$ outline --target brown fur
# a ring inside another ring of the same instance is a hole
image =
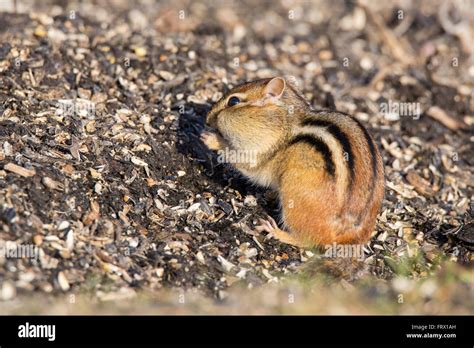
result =
[[[256,155],[256,163],[237,163],[233,165],[255,183],[276,189],[279,193],[283,221],[290,234],[284,231],[273,231],[276,237],[286,243],[301,245],[321,245],[334,243],[365,243],[371,235],[384,193],[384,178],[382,161],[376,145],[371,151],[366,133],[352,117],[341,113],[328,111],[313,111],[295,89],[281,78],[261,80],[245,84],[234,89],[213,106],[207,117],[207,123],[218,131],[204,133],[202,139],[211,149],[218,150],[228,149],[251,152]],[[346,145],[352,152],[352,174],[342,140],[346,140]],[[231,96],[236,96],[242,101],[235,106],[227,106],[228,101]],[[308,119],[324,126],[301,125]],[[299,136],[309,138],[311,142],[297,141]],[[339,139],[334,136],[333,129],[337,127]],[[373,154],[376,165],[371,165]]]

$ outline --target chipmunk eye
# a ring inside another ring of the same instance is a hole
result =
[[[228,103],[227,103],[229,107],[231,107],[239,103],[240,103],[240,99],[238,97],[235,96],[231,97],[228,101]]]

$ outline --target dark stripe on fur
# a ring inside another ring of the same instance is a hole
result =
[[[349,183],[349,190],[353,189],[352,188],[355,172],[354,157],[349,137],[341,130],[339,126],[331,122],[326,120],[315,119],[307,118],[302,123],[303,126],[322,127],[326,127],[328,132],[341,144],[344,152],[347,153],[348,157],[347,163],[350,174]]]
[[[321,153],[324,159],[326,171],[328,172],[330,176],[334,177],[335,173],[335,166],[332,157],[332,153],[326,143],[319,139],[311,135],[304,134],[300,134],[293,138],[290,142],[290,146],[299,143],[305,143],[310,145],[314,149],[318,152]]]
[[[377,154],[375,145],[373,141],[366,128],[362,124],[361,122],[354,117],[348,115],[358,126],[362,131],[367,142],[371,156],[372,164],[372,174],[371,183],[369,189],[369,193],[367,199],[366,205],[368,206],[372,199],[373,192],[375,188],[375,183],[378,175],[377,158]],[[358,215],[358,223],[360,224],[366,215],[364,210]]]
[[[362,124],[361,122],[354,117],[350,116],[352,120],[354,120],[362,131],[366,140],[371,154],[372,164],[373,177],[372,178],[372,189],[378,174],[377,159],[376,147],[370,135],[367,130]]]

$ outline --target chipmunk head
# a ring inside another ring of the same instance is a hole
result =
[[[216,129],[229,143],[234,148],[240,150],[256,151],[258,153],[264,153],[270,150],[284,139],[288,133],[293,100],[295,100],[294,91],[288,85],[283,77],[275,77],[255,81],[241,85],[233,89],[213,106],[207,117],[206,123]]]

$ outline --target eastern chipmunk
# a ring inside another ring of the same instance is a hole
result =
[[[280,229],[273,219],[263,220],[256,230],[269,232],[273,237],[285,243],[302,247],[335,243],[346,244],[364,244],[371,235],[384,193],[384,175],[381,157],[372,137],[358,120],[341,112],[312,110],[307,101],[282,76],[246,83],[233,89],[213,106],[207,116],[206,123],[216,130],[202,132],[201,139],[209,149],[243,154],[252,161],[234,161],[233,165],[254,183],[277,190],[282,212],[282,221],[287,232]]]

